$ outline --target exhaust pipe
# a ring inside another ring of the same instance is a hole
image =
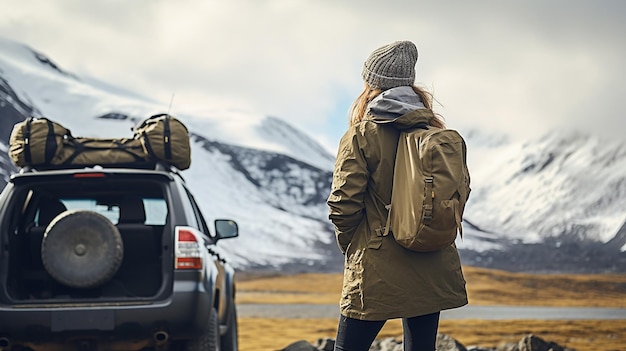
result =
[[[0,337],[0,350],[8,349],[10,345],[10,342],[8,338],[4,337]]]
[[[158,331],[154,333],[153,338],[153,339],[157,345],[161,345],[166,343],[167,342],[169,338],[169,334],[165,331]]]
[[[86,351],[95,349],[94,348],[93,341],[86,340],[82,340],[78,345],[78,349],[82,351],[82,350]]]

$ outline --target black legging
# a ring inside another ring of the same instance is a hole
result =
[[[386,321],[368,321],[349,318],[341,316],[339,322],[334,351],[368,351],[371,345]],[[439,316],[439,312],[432,314],[402,319],[404,351],[435,351],[435,346],[438,327]]]

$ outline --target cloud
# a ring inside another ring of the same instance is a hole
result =
[[[619,1],[590,2],[586,1],[443,1],[424,4],[413,1],[346,1],[314,0],[150,1],[99,1],[62,0],[51,2],[23,0],[3,7],[8,10],[0,14],[0,35],[21,41],[46,54],[67,70],[91,75],[155,98],[167,105],[175,93],[175,107],[207,106],[221,101],[260,113],[284,118],[333,149],[346,125],[346,109],[362,88],[360,73],[362,63],[372,50],[394,40],[413,40],[419,48],[418,81],[431,89],[443,106],[439,108],[451,127],[473,127],[525,137],[553,128],[576,126],[615,137],[623,123],[621,100],[626,92],[623,64],[626,52],[623,34],[626,30],[626,5]]]

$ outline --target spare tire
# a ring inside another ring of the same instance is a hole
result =
[[[42,259],[46,270],[57,282],[70,287],[79,288],[92,288],[100,285],[110,280],[119,268],[123,258],[123,243],[119,232],[109,219],[95,212],[79,210],[73,210],[61,213],[47,226],[42,243],[41,250]]]

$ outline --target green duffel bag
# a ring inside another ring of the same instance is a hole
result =
[[[135,138],[140,140],[148,156],[154,161],[162,161],[174,166],[180,170],[184,170],[190,167],[191,159],[191,155],[189,133],[185,125],[177,119],[167,114],[158,114],[148,118],[134,128]]]
[[[9,154],[15,165],[19,167],[49,165],[59,163],[62,156],[63,141],[71,132],[61,125],[46,118],[38,118],[30,117],[25,120],[14,125],[10,138],[9,145]]]
[[[140,140],[132,138],[113,139],[78,137],[69,137],[64,140],[62,152],[58,160],[60,161],[54,165],[63,167],[72,166],[92,166],[96,165],[107,166],[139,166],[150,163],[144,151]]]

